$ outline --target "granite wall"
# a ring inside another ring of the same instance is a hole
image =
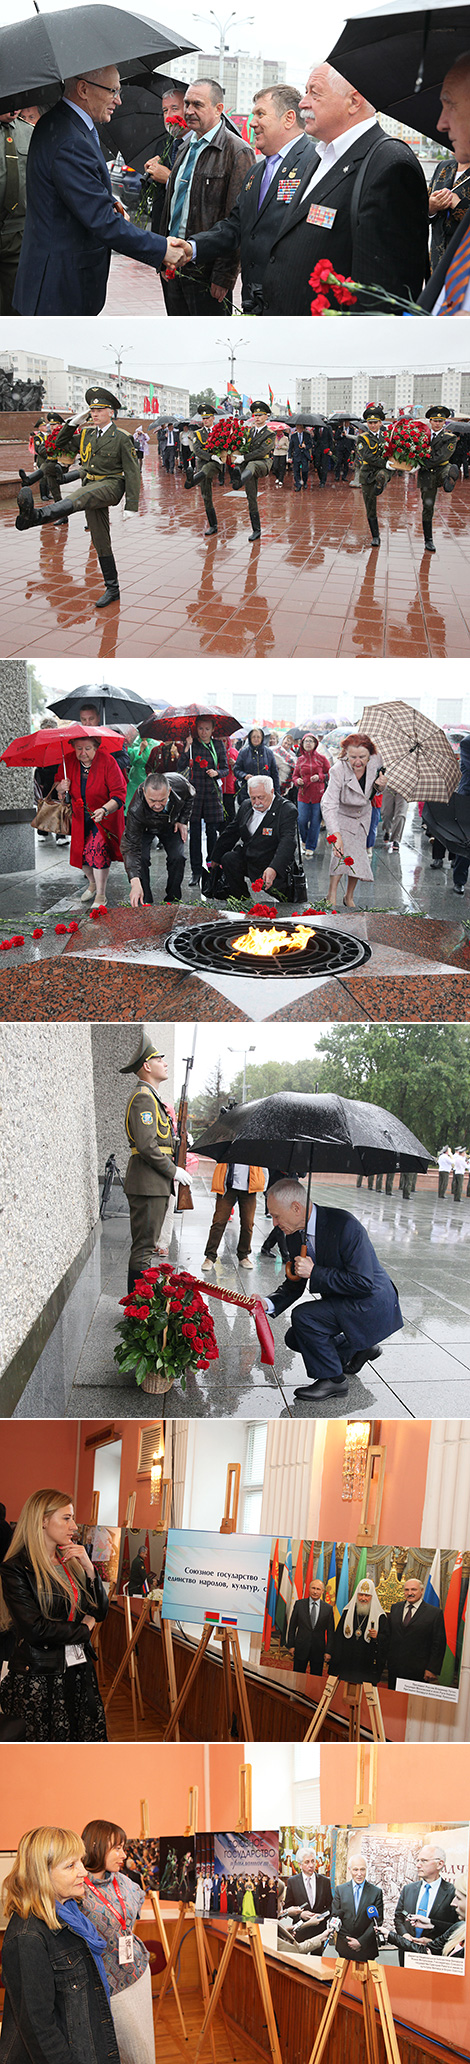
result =
[[[35,836],[31,826],[31,818],[34,813],[32,769],[10,769],[0,762],[0,875],[34,867],[35,849]],[[26,734],[30,730],[31,719],[27,661],[10,659],[0,662],[0,753],[14,736]]]
[[[3,1285],[0,1315],[0,1372],[20,1349],[35,1321],[88,1240],[98,1217],[98,1178],[90,1027],[77,1024],[3,1024],[0,1030],[0,1087],[2,1130],[0,1177],[0,1206],[2,1217]]]

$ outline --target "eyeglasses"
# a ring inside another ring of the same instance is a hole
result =
[[[83,83],[87,83],[94,87],[98,91],[110,97],[115,101],[120,100],[120,85],[115,89],[101,85],[97,82],[90,80],[83,74]]]

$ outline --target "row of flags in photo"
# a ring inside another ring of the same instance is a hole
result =
[[[251,404],[251,398],[245,394],[241,395],[233,382],[229,380],[227,383],[227,395],[238,402],[241,402],[244,408],[248,408]],[[268,384],[269,402],[272,409],[274,398],[274,393],[272,387]],[[286,408],[287,417],[292,417],[292,411],[289,399],[287,399]]]
[[[336,1565],[336,1542],[332,1547],[326,1576],[323,1542],[317,1557],[314,1542],[310,1543],[305,1571],[304,1566],[304,1540],[299,1543],[295,1571],[293,1565],[292,1540],[289,1536],[284,1564],[280,1565],[278,1539],[270,1563],[262,1641],[263,1650],[269,1652],[273,1631],[284,1644],[292,1611],[296,1601],[308,1597],[310,1585],[315,1577],[323,1582],[325,1601],[332,1605],[336,1627],[349,1602],[349,1548],[345,1545],[338,1583]],[[444,1616],[447,1646],[439,1681],[444,1685],[451,1686],[460,1663],[467,1606],[468,1578],[463,1578],[462,1552],[458,1551],[451,1574],[444,1609]],[[441,1604],[441,1552],[439,1548],[435,1553],[424,1591],[424,1602],[439,1608]],[[362,1547],[354,1574],[353,1589],[367,1576],[367,1548]]]

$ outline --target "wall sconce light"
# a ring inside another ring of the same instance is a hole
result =
[[[152,1457],[151,1463],[150,1480],[150,1505],[160,1503],[161,1498],[163,1473],[163,1455],[155,1452]]]
[[[371,1431],[370,1422],[351,1421],[347,1425],[343,1458],[342,1491],[342,1500],[349,1502],[357,1500],[362,1502],[364,1495],[368,1454]]]

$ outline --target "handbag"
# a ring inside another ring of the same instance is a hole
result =
[[[32,821],[32,828],[48,832],[62,837],[70,835],[72,820],[72,810],[70,802],[57,797],[53,799],[44,799],[40,802],[35,816]]]

